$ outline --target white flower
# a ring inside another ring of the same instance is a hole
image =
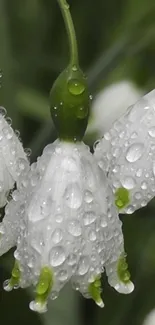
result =
[[[142,91],[138,90],[132,82],[125,80],[119,82],[112,84],[103,90],[98,93],[92,104],[90,123],[88,127],[87,133],[95,132],[101,136],[111,128],[114,121],[116,120],[126,111],[127,107],[131,105],[137,101],[142,95]]]
[[[5,116],[6,112],[4,108],[0,106],[0,207],[2,207],[6,204],[9,191],[13,188],[14,184],[18,179],[18,164],[23,161],[21,160],[27,161],[27,158],[21,143],[11,127],[8,123],[4,116]]]
[[[155,195],[155,89],[142,98],[135,104],[129,108],[123,116],[115,122],[110,131],[105,134],[103,139],[95,144],[95,156],[101,168],[108,173],[108,177],[112,186],[114,192],[116,196],[116,204],[121,210],[119,212],[132,213],[139,208],[145,206]]]
[[[5,216],[1,225],[3,233],[0,244],[0,253],[3,254],[8,248],[8,243],[10,239],[10,228],[13,238],[9,244],[16,243],[17,248],[14,254],[16,260],[11,279],[5,282],[4,287],[8,291],[17,286],[26,287],[32,284],[36,286],[36,299],[30,303],[30,309],[44,313],[47,309],[47,298],[55,299],[63,286],[71,279],[74,288],[82,293],[86,298],[93,298],[100,307],[104,306],[101,296],[101,283],[100,278],[105,268],[109,282],[118,292],[127,293],[132,291],[133,287],[125,260],[123,236],[117,210],[113,202],[113,195],[106,178],[98,166],[88,147],[83,143],[68,143],[57,140],[54,144],[48,145],[44,150],[42,156],[38,158],[37,163],[32,164],[31,171],[20,174],[18,186],[19,190],[14,192],[13,201],[8,204]]]
[[[153,309],[146,317],[143,323],[143,325],[154,325],[155,323],[155,309]]]

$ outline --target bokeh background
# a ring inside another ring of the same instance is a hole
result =
[[[56,134],[50,117],[48,95],[53,82],[68,62],[68,43],[61,14],[56,0],[0,0],[0,68],[4,74],[1,79],[0,104],[6,107],[8,114],[12,119],[14,128],[19,130],[24,146],[32,149],[31,162],[41,153],[44,146],[56,138]],[[9,277],[13,263],[13,250],[0,259],[0,323],[7,325],[11,324],[54,325],[142,325],[145,317],[155,306],[155,203],[153,199],[147,208],[142,209],[133,215],[122,215],[125,244],[130,269],[135,286],[135,291],[128,296],[117,294],[107,283],[103,277],[103,297],[105,304],[105,309],[100,309],[92,302],[83,298],[68,285],[62,291],[58,299],[49,303],[49,311],[44,315],[40,316],[28,310],[28,305],[32,295],[32,290],[17,290],[6,294],[2,289],[2,282]],[[123,80],[131,80],[142,90],[149,91],[155,87],[155,0],[95,0],[69,0],[71,10],[76,28],[81,66],[87,74],[91,94],[95,96],[99,90],[112,83]],[[87,139],[88,144],[92,144],[95,139],[95,135],[90,135]]]

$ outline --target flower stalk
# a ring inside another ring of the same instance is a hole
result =
[[[66,29],[68,36],[70,48],[70,64],[73,66],[78,66],[78,49],[76,35],[74,26],[72,18],[70,13],[69,6],[69,5],[66,0],[57,0],[61,10],[66,28]]]

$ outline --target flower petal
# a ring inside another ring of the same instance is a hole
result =
[[[27,163],[27,158],[26,154],[18,137],[14,132],[10,125],[4,117],[4,116],[0,114],[0,207],[2,207],[6,204],[8,192],[13,188],[14,184],[18,179],[18,175],[20,171],[19,165],[26,163]],[[2,108],[1,106],[0,111],[1,112],[2,112]]]
[[[154,161],[155,153],[155,89],[142,98],[135,104],[129,108],[127,112],[115,123],[108,133],[105,134],[103,139],[97,143],[94,153],[100,167],[108,173],[108,177],[113,189],[113,192],[116,197],[116,204],[122,213],[132,213],[139,208],[144,206],[155,196],[155,165]]]
[[[142,92],[131,82],[127,80],[125,80],[112,84],[108,86],[99,92],[96,97],[93,101],[91,110],[92,112],[92,116],[90,122],[88,126],[87,133],[95,132],[101,136],[111,128],[113,123],[124,113],[126,112],[128,106],[133,104],[142,96]]]

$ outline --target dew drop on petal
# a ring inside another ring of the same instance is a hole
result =
[[[72,266],[76,264],[77,260],[76,254],[70,254],[68,257],[67,261],[68,265]]]
[[[128,214],[132,214],[134,211],[134,207],[131,205],[129,205],[126,210],[127,215]]]
[[[143,153],[144,149],[144,145],[141,143],[134,143],[136,144],[132,144],[127,151],[126,155],[126,159],[127,161],[133,163],[131,162],[135,162],[139,159],[140,159]]]
[[[4,281],[3,284],[3,289],[8,292],[10,292],[12,290],[12,286],[10,286],[10,280],[8,279]]]
[[[62,264],[65,260],[65,254],[64,250],[62,246],[56,246],[58,247],[53,247],[50,252],[50,262],[53,267],[56,267]]]
[[[147,183],[146,182],[142,182],[141,184],[141,188],[144,190],[148,189],[147,188]]]
[[[81,256],[78,264],[78,274],[80,275],[82,275],[86,274],[89,268],[89,260],[87,256]]]
[[[82,194],[79,187],[76,183],[71,183],[73,184],[69,184],[65,191],[65,195],[66,203],[67,204],[69,208],[76,209],[77,209],[81,206],[82,202]]]
[[[4,118],[6,114],[7,113],[5,108],[1,106],[0,107],[0,116],[1,114]]]
[[[153,173],[155,177],[155,162],[153,162]]]
[[[60,281],[64,282],[65,281],[68,279],[68,274],[66,270],[61,270],[58,274],[57,276],[59,280]]]
[[[61,214],[56,214],[55,217],[55,219],[57,223],[61,223],[63,220],[63,215]]]
[[[56,291],[52,291],[51,295],[50,296],[51,299],[53,300],[57,299],[58,295],[58,292]]]
[[[97,235],[96,237],[96,232],[92,230],[91,230],[88,235],[89,239],[89,240],[93,242],[94,241],[96,241]]]
[[[129,189],[129,190],[134,188],[136,184],[135,183],[134,179],[131,177],[125,176],[127,177],[124,177],[123,181],[122,179],[122,186],[127,189]]]
[[[84,225],[86,225],[86,226],[91,224],[96,220],[96,216],[95,213],[90,211],[91,212],[86,212],[84,215],[83,221],[84,219]]]
[[[91,203],[93,200],[93,196],[91,191],[87,190],[85,193],[84,199],[86,203]]]
[[[140,200],[142,196],[140,192],[136,192],[134,196],[135,196],[135,199]]]
[[[148,134],[153,138],[155,138],[155,127],[151,127],[148,131]]]
[[[81,226],[79,221],[77,220],[71,220],[73,221],[69,221],[68,226],[68,232],[72,235],[76,237],[80,236],[82,232]]]
[[[54,230],[51,237],[53,242],[56,244],[57,244],[61,241],[63,237],[63,233],[61,229],[58,228]]]

